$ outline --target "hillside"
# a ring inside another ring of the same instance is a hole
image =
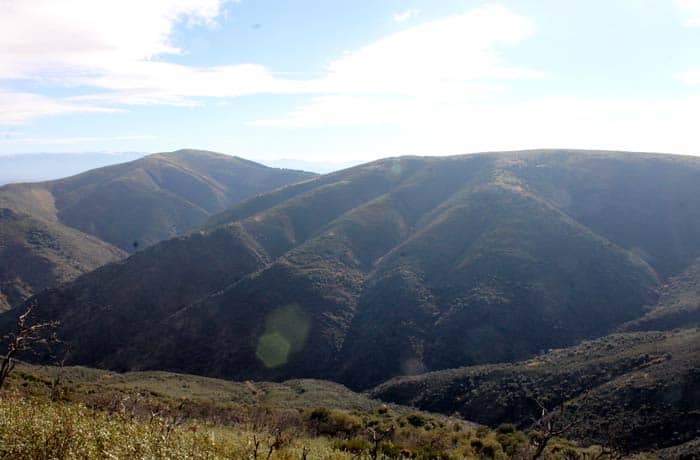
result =
[[[254,197],[210,219],[201,230],[150,247],[125,260],[96,270],[63,287],[38,296],[43,315],[63,321],[62,336],[73,344],[72,362],[120,370],[159,369],[238,379],[277,380],[307,377],[334,379],[355,388],[368,388],[394,376],[475,364],[516,360],[606,334],[646,313],[658,301],[658,289],[665,279],[683,273],[700,255],[700,158],[606,152],[532,151],[441,157],[407,157],[382,160],[316,178]]]
[[[660,296],[658,302],[642,317],[624,324],[620,327],[621,331],[669,330],[676,328],[691,327],[700,327],[700,259],[682,273],[669,279],[660,289]]]
[[[211,215],[247,197],[313,176],[309,173],[270,168],[232,156],[192,150],[183,150],[169,153],[151,155],[134,161],[93,170],[68,178],[46,182],[26,184],[12,184],[0,188],[0,207],[3,211],[0,247],[2,258],[0,269],[0,303],[6,308],[45,288],[70,280],[97,267],[124,257],[128,253],[185,232],[202,223]]]
[[[12,459],[57,458],[197,458],[338,459],[394,459],[531,458],[536,450],[536,435],[517,431],[508,423],[493,430],[463,420],[373,400],[335,383],[317,380],[296,380],[279,383],[263,382],[235,382],[162,372],[136,372],[120,374],[82,367],[37,367],[20,363],[0,397],[0,454]],[[563,438],[551,439],[541,459],[588,459],[595,455],[602,459],[612,458],[596,446],[581,446]]]
[[[17,305],[41,289],[69,281],[106,263],[115,261],[126,257],[127,253],[94,237],[58,223],[43,220],[5,208],[0,208],[0,311],[9,310],[13,305]]]
[[[652,450],[682,444],[697,438],[700,426],[700,329],[686,329],[675,332],[653,332],[611,335],[594,341],[586,341],[575,347],[554,350],[526,361],[509,364],[477,366],[435,372],[417,376],[395,378],[371,390],[369,396],[400,404],[411,405],[424,410],[459,415],[467,419],[493,426],[509,420],[521,428],[528,427],[541,411],[536,401],[552,409],[562,402],[568,403],[563,418],[578,422],[566,436],[587,443],[613,444],[624,451]]]

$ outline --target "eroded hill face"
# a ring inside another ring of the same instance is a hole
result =
[[[656,300],[660,280],[684,271],[700,253],[700,161],[692,158],[629,154],[550,151],[426,158],[409,157],[383,160],[296,184],[254,198],[212,218],[200,232],[160,243],[120,263],[109,265],[39,298],[45,314],[62,319],[64,337],[74,343],[74,362],[118,369],[165,369],[240,379],[332,378],[357,388],[367,388],[392,376],[481,363],[519,359],[586,338],[602,336],[622,324],[640,317]]]
[[[185,150],[163,154],[151,155],[135,161],[98,169],[61,180],[29,184],[12,184],[0,188],[0,310],[15,305],[42,289],[65,282],[107,263],[121,259],[131,252],[185,232],[202,223],[211,215],[247,197],[313,176],[309,173],[271,168],[231,156],[199,151]]]

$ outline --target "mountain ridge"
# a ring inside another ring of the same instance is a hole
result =
[[[74,362],[121,370],[161,369],[230,378],[270,380],[310,377],[335,379],[356,389],[367,388],[392,376],[463,365],[525,358],[545,349],[570,345],[581,339],[599,337],[640,316],[656,302],[661,280],[683,271],[700,253],[696,232],[700,231],[700,163],[699,159],[603,152],[533,151],[523,153],[477,154],[453,157],[413,157],[385,159],[315,178],[253,197],[209,219],[199,230],[144,250],[121,264],[111,265],[38,297],[43,309],[58,318],[81,321],[62,332],[77,344]],[[281,315],[305,333],[297,335],[275,320]],[[86,326],[97,321],[106,327],[96,331]]]
[[[124,257],[129,253],[187,231],[201,223],[209,216],[246,197],[314,176],[305,172],[273,169],[241,158],[216,153],[184,149],[179,151],[149,155],[129,162],[102,167],[62,179],[36,183],[11,184],[0,187],[0,209],[6,210],[6,216],[21,216],[22,221],[4,219],[0,251],[6,261],[0,269],[0,307],[6,309],[42,289],[68,281],[81,274]],[[53,249],[41,246],[40,241],[28,242],[30,232],[43,234],[45,241],[53,241]],[[29,259],[34,260],[32,274],[20,268]]]

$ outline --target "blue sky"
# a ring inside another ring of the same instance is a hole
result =
[[[405,154],[444,155],[479,151],[555,147],[611,149],[700,154],[700,0],[589,0],[485,1],[355,0],[351,1],[191,0],[0,0],[0,154],[33,152],[128,151],[159,152],[189,147],[213,150],[264,161],[285,158],[313,161],[348,162]]]

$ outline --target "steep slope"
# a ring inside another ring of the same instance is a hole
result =
[[[0,208],[0,311],[9,310],[13,305],[17,305],[37,291],[71,280],[106,263],[118,260],[126,256],[125,252],[96,238],[55,222],[49,222],[5,208]]]
[[[386,159],[294,184],[250,199],[210,219],[200,231],[144,249],[126,261],[93,272],[68,285],[38,296],[45,315],[62,319],[64,336],[74,344],[74,362],[117,369],[165,369],[229,378],[279,380],[295,377],[333,378],[356,388],[367,388],[393,376],[467,365],[525,358],[546,349],[572,344],[581,339],[601,336],[642,315],[657,301],[658,280],[683,272],[700,253],[700,159],[658,155],[565,151],[535,151],[426,158],[412,157]],[[651,219],[649,209],[662,224],[639,225]]]
[[[698,260],[685,271],[679,275],[671,278],[661,287],[659,301],[653,308],[642,317],[624,324],[619,329],[623,331],[671,330],[675,328],[700,327],[700,260]]]
[[[371,390],[369,396],[396,403],[415,406],[424,410],[452,414],[493,426],[506,421],[514,422],[524,429],[542,413],[537,401],[551,408],[563,402],[567,403],[563,425],[577,421],[567,436],[589,443],[610,444],[625,451],[648,450],[681,444],[696,438],[700,427],[700,329],[686,329],[675,332],[654,332],[612,335],[593,341],[584,342],[576,347],[554,350],[527,361],[510,364],[478,366],[434,372],[418,376],[395,378]]]
[[[270,168],[231,156],[199,151],[183,150],[170,153],[151,155],[135,161],[94,170],[61,180],[30,184],[13,184],[0,188],[0,208],[3,213],[0,276],[0,304],[6,308],[49,286],[64,282],[104,264],[120,259],[130,252],[184,232],[201,223],[211,215],[244,198],[313,176],[309,173]]]
[[[133,251],[135,242],[144,247],[184,232],[205,221],[207,217],[245,198],[274,189],[289,183],[312,177],[311,173],[271,168],[233,156],[193,150],[181,150],[174,152],[150,155],[134,161],[98,169],[64,179],[42,183],[10,185],[0,188],[0,202],[6,207],[27,211],[44,219],[57,220],[66,225],[97,237],[126,251]]]

